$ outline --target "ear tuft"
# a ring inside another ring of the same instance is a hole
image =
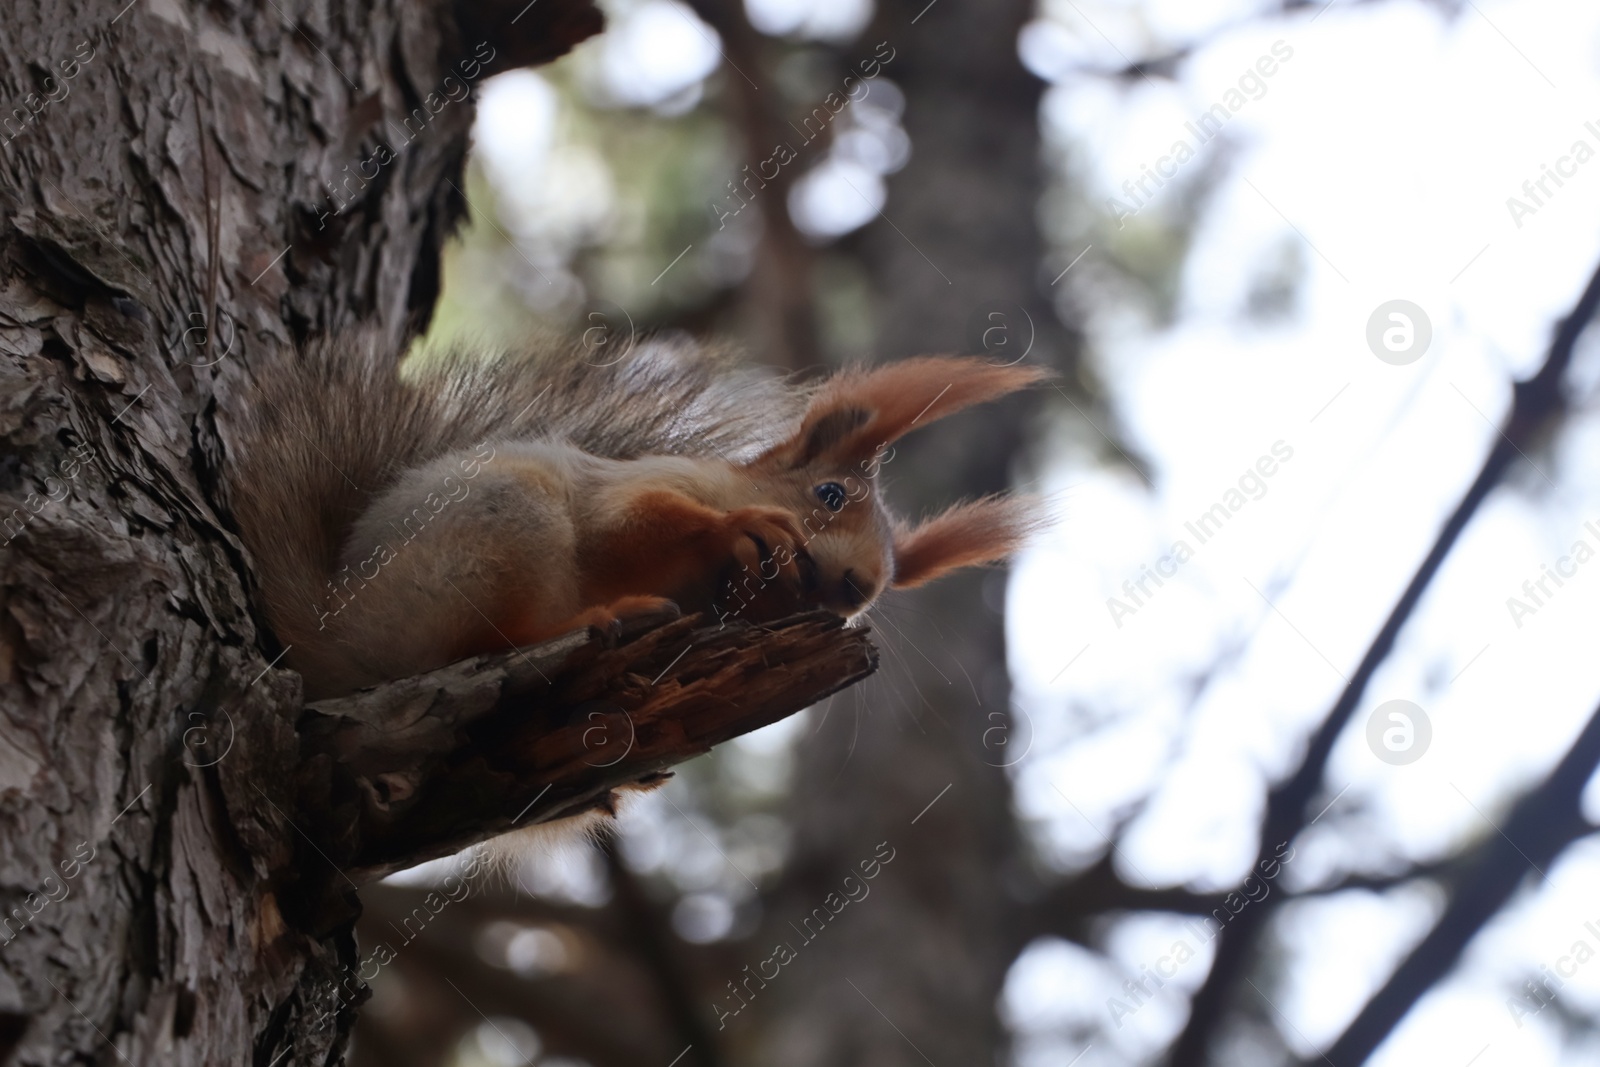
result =
[[[1004,396],[1051,376],[1049,371],[1039,367],[999,366],[971,357],[914,357],[874,368],[843,371],[828,379],[815,391],[799,430],[757,461],[791,467],[806,465],[821,458],[841,463],[868,459],[880,449],[910,431],[968,407]]]
[[[914,527],[897,522],[893,540],[894,572],[891,585],[895,588],[914,588],[959,568],[1004,560],[1015,553],[1031,536],[1047,527],[1050,521],[1041,498],[1027,496],[992,496],[954,506]]]

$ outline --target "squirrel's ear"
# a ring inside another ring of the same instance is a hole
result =
[[[841,372],[828,380],[816,392],[796,433],[764,454],[757,462],[795,468],[822,459],[843,463],[866,459],[910,430],[976,404],[1014,392],[1049,376],[1043,368],[993,365],[977,358],[915,357],[874,369]]]
[[[894,588],[913,588],[961,567],[1001,561],[1015,553],[1029,536],[1049,524],[1042,501],[1035,497],[993,496],[954,506],[913,528],[897,522],[893,538],[894,569],[891,584]]]

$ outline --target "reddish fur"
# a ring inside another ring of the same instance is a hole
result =
[[[627,525],[608,531],[606,537],[580,547],[580,600],[585,603],[604,603],[631,594],[678,596],[705,583],[708,572],[726,564],[731,545],[726,534],[727,514],[666,489],[641,492],[630,501]]]
[[[692,610],[706,610],[724,578],[760,567],[751,531],[773,550],[801,541],[792,515],[779,509],[750,506],[723,513],[670,490],[647,490],[632,498],[627,523],[581,549],[579,602],[600,605],[553,624],[527,617],[524,598],[513,598],[493,634],[482,635],[490,648],[532,643],[587,625],[603,626],[631,613],[660,610],[660,598],[670,598]],[[994,366],[976,358],[920,357],[869,370],[843,372],[826,382],[813,397],[797,431],[751,465],[789,467],[800,461],[812,430],[822,419],[860,412],[859,423],[820,453],[837,463],[865,459],[909,431],[966,408],[1021,389],[1049,375],[1039,368]],[[1037,503],[1027,499],[991,497],[952,508],[912,529],[897,522],[893,548],[895,588],[915,587],[960,567],[1003,560],[1040,524]],[[774,617],[805,607],[799,598],[797,565],[791,560],[780,568],[780,581],[767,583],[749,607],[755,617]]]
[[[841,461],[865,459],[911,430],[977,404],[1015,392],[1050,376],[1043,368],[993,365],[977,358],[929,357],[911,358],[874,369],[845,371],[830,378],[813,398],[799,432],[768,454],[779,462],[793,463],[809,432],[822,418],[842,411],[859,410],[867,416],[860,426],[824,454]]]
[[[736,563],[754,571],[761,565],[750,532],[755,532],[774,552],[778,545],[800,541],[800,530],[791,513],[776,508],[748,507],[722,512],[668,490],[639,492],[630,502],[627,524],[581,550],[579,602],[594,605],[560,621],[545,621],[532,611],[533,597],[509,593],[493,621],[464,641],[462,655],[535,643],[586,626],[606,627],[622,618],[661,611],[676,603],[698,610],[708,607],[718,585]],[[791,592],[798,587],[797,565],[791,562],[781,569],[786,582],[768,582],[764,618],[799,610],[803,604],[781,600],[787,582]]]
[[[1013,554],[1029,535],[1044,524],[1039,502],[1033,498],[992,496],[953,507],[913,528],[901,524],[896,530],[894,541],[895,570],[892,585],[896,588],[916,587],[961,567],[999,561]]]
[[[805,541],[794,515],[780,508],[750,506],[723,512],[670,490],[647,489],[631,497],[625,522],[580,547],[578,602],[592,606],[563,619],[548,622],[533,611],[534,597],[510,588],[492,620],[462,638],[460,655],[531,644],[589,625],[604,627],[630,615],[661,611],[669,599],[689,610],[708,610],[723,580],[761,567],[752,532],[775,553]],[[909,431],[970,406],[1010,393],[1046,377],[1048,372],[1032,368],[994,366],[977,359],[922,357],[876,369],[841,373],[820,387],[795,433],[752,464],[783,469],[802,461],[812,429],[823,419],[844,417],[857,423],[818,454],[837,463],[865,459]],[[1007,558],[1040,523],[1037,504],[1029,499],[992,497],[951,508],[913,528],[896,522],[893,547],[895,588],[915,587],[955,569]],[[745,607],[754,618],[774,618],[803,608],[797,564],[791,558]]]

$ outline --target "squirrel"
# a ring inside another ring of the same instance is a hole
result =
[[[242,540],[253,557],[266,619],[310,700],[337,695],[479,654],[532,644],[586,626],[608,627],[645,613],[703,612],[760,623],[818,607],[851,619],[870,607],[885,589],[914,587],[959,567],[1004,560],[1043,522],[1034,498],[998,495],[959,504],[915,526],[895,516],[882,501],[877,475],[901,435],[970,406],[1022,389],[1046,377],[1046,371],[958,357],[921,357],[839,372],[811,386],[760,377],[721,348],[668,338],[639,342],[624,359],[596,366],[580,342],[540,339],[493,359],[466,350],[400,365],[393,351],[374,335],[329,338],[260,366],[228,485]]]

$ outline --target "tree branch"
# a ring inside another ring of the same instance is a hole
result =
[[[459,1033],[486,1015],[503,1015],[526,1020],[553,1054],[578,1056],[595,1067],[636,1067],[640,1064],[666,1063],[665,1043],[656,1041],[654,1028],[640,1025],[635,1003],[626,1007],[628,1025],[619,1025],[617,1006],[607,1003],[603,993],[606,979],[622,979],[620,973],[604,969],[600,975],[566,974],[527,979],[491,968],[473,951],[471,935],[452,939],[425,935],[402,949],[395,959],[405,981],[413,985],[418,1002],[454,1017],[455,1025],[446,1022],[447,1032]]]
[[[650,898],[645,888],[623,860],[617,849],[615,839],[601,845],[606,867],[629,940],[635,947],[637,960],[648,972],[657,990],[664,1011],[679,1040],[685,1041],[694,1057],[682,1060],[682,1067],[726,1067],[727,1061],[707,1020],[708,1012],[696,998],[688,969],[678,949],[683,942],[672,935],[666,914]]]
[[[564,3],[533,3],[528,0],[456,0],[453,13],[461,34],[462,55],[479,39],[488,42],[502,53],[499,70],[546,63],[567,53],[579,43],[601,31],[604,24],[602,13],[590,0],[570,0]]]
[[[1319,1061],[1354,1067],[1364,1062],[1416,1002],[1430,988],[1453,967],[1468,942],[1506,902],[1532,869],[1540,872],[1570,843],[1594,830],[1581,812],[1581,796],[1600,758],[1600,711],[1598,707],[1562,760],[1540,786],[1519,800],[1500,832],[1488,834],[1468,856],[1468,874],[1429,934],[1419,943]]]
[[[733,124],[743,141],[744,173],[757,177],[760,246],[748,277],[741,284],[741,298],[757,323],[758,343],[753,346],[768,363],[788,371],[807,371],[818,365],[820,347],[812,279],[816,257],[815,248],[798,231],[788,210],[789,195],[799,174],[820,162],[832,134],[815,154],[807,152],[805,140],[798,147],[807,158],[793,165],[777,166],[769,177],[765,170],[778,145],[790,145],[801,137],[791,123],[782,90],[770,80],[764,93],[744,72],[767,72],[778,66],[770,57],[780,47],[751,26],[742,0],[686,0],[692,10],[721,36],[726,50],[724,57],[733,69],[725,81]],[[721,193],[707,207],[736,214],[743,211],[740,197]],[[743,192],[755,199],[746,176]],[[718,230],[726,223],[718,215]],[[741,181],[736,169],[733,183]]]
[[[571,634],[540,646],[476,659],[310,706],[301,721],[302,757],[292,795],[275,804],[294,812],[300,854],[287,872],[286,898],[303,908],[297,918],[315,929],[350,917],[350,888],[506,832],[610,806],[616,787],[662,781],[668,768],[732,738],[779,720],[874,672],[878,661],[865,627],[846,628],[838,616],[816,611],[762,626],[736,621],[722,627],[700,627],[697,615],[610,641],[597,631]]]
[[[1328,716],[1311,738],[1297,770],[1270,792],[1261,828],[1257,864],[1271,862],[1276,845],[1290,840],[1304,827],[1310,803],[1321,786],[1329,753],[1362,699],[1368,682],[1393,648],[1395,640],[1471,517],[1516,458],[1535,447],[1545,428],[1567,408],[1562,382],[1577,341],[1600,305],[1600,272],[1598,268],[1570,315],[1560,324],[1544,364],[1532,378],[1514,384],[1512,407],[1476,478],[1441,529],[1435,542],[1364,655]],[[1222,933],[1211,972],[1193,1000],[1189,1021],[1173,1046],[1171,1067],[1198,1067],[1205,1063],[1207,1049],[1222,1022],[1235,985],[1245,971],[1261,931],[1277,909],[1274,905],[1248,909]]]
[[[1164,912],[1190,916],[1209,916],[1220,911],[1232,917],[1227,899],[1237,891],[1202,892],[1182,887],[1147,888],[1129,885],[1117,875],[1109,855],[1028,905],[1018,923],[1017,951],[1035,937],[1048,933],[1085,945],[1091,942],[1099,917],[1113,912]],[[1251,907],[1273,896],[1289,901],[1325,897],[1352,891],[1384,892],[1420,880],[1432,879],[1454,886],[1471,863],[1457,854],[1436,861],[1408,865],[1397,871],[1385,873],[1353,873],[1328,884],[1295,890],[1281,889],[1273,883],[1267,896],[1252,902]]]

